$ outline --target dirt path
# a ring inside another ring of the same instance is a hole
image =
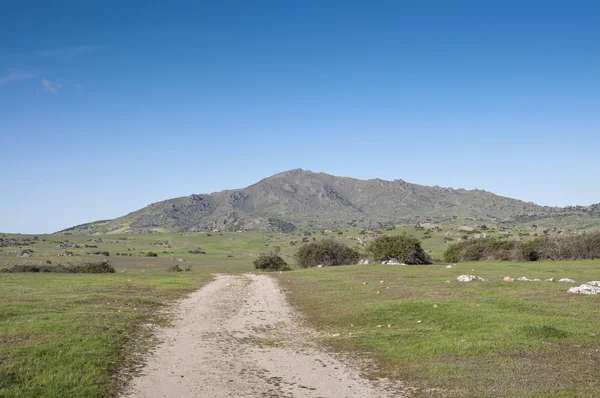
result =
[[[149,360],[141,376],[133,380],[127,396],[150,398],[155,397],[323,397],[348,398],[385,397],[403,397],[408,395],[402,387],[383,380],[374,382],[361,378],[357,371],[316,347],[310,340],[315,333],[299,324],[274,279],[263,275],[218,275],[215,280],[181,302],[174,326],[160,330],[158,337],[163,341]]]

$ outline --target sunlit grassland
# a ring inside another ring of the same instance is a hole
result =
[[[566,292],[573,284],[553,282],[503,282],[503,276],[539,278],[573,278],[579,283],[600,279],[600,261],[571,262],[510,263],[488,262],[459,264],[448,270],[444,265],[418,266],[394,266],[376,265],[333,267],[289,272],[278,277],[292,304],[304,314],[308,322],[325,333],[324,343],[337,350],[362,354],[374,360],[373,375],[393,377],[420,387],[420,394],[427,396],[600,396],[600,296],[573,295]],[[490,280],[486,282],[460,283],[455,278],[461,274],[474,274]]]

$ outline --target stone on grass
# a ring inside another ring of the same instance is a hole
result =
[[[451,265],[447,265],[446,267],[447,269],[451,269],[454,267]]]
[[[507,276],[503,278],[504,281],[508,281],[510,282],[514,281],[514,278],[512,278],[508,276]]]
[[[593,295],[600,294],[600,286],[596,286],[589,284],[583,284],[577,287],[571,287],[568,291],[569,293],[580,294]]]
[[[551,282],[555,282],[556,281],[555,278],[549,278],[544,281]]]
[[[468,282],[478,280],[482,281],[486,281],[486,279],[479,277],[475,275],[461,275],[457,277],[457,280],[461,282]]]
[[[560,281],[558,282],[574,283],[575,281],[575,280],[568,278],[563,278],[558,280]]]
[[[535,279],[530,279],[526,277],[521,277],[517,279],[520,281],[540,281],[540,279],[534,278]]]

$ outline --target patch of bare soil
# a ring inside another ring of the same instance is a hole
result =
[[[301,324],[281,293],[275,280],[265,275],[218,275],[216,279],[181,302],[178,308],[177,319],[171,327],[160,330],[158,336],[162,342],[149,359],[141,375],[133,380],[125,396],[152,398],[157,397],[330,397],[334,398],[399,397],[409,396],[409,389],[387,380],[368,380],[360,376],[359,369],[336,356],[325,352],[312,342],[315,332]]]

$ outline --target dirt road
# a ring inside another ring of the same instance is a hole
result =
[[[358,371],[318,348],[311,340],[315,332],[301,326],[274,279],[264,275],[218,275],[216,279],[181,302],[178,308],[177,319],[171,327],[160,330],[158,337],[163,341],[149,359],[142,376],[134,379],[126,396],[150,398],[157,397],[207,397],[330,397],[335,398],[400,397],[409,396],[402,386],[382,380],[374,382],[361,378]]]

